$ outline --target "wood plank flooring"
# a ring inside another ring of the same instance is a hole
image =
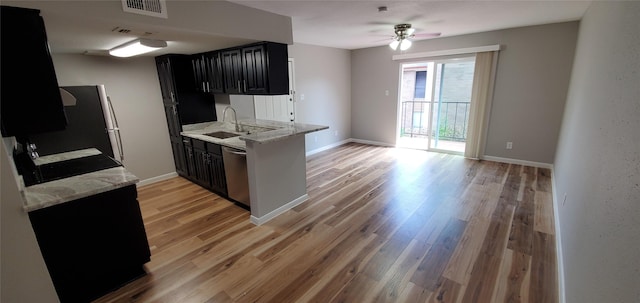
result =
[[[101,298],[98,302],[557,302],[557,282],[550,170],[484,161],[467,160],[459,156],[363,145],[351,143],[308,157],[307,164],[308,201],[261,226],[255,226],[249,222],[249,212],[180,177],[139,188],[139,199],[152,253],[151,261],[145,266],[148,274]]]

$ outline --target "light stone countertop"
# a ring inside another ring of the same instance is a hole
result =
[[[328,129],[328,126],[317,125],[298,123],[290,123],[266,120],[248,119],[239,120],[239,124],[242,126],[243,132],[235,132],[235,123],[229,122],[210,122],[187,125],[183,125],[183,131],[181,135],[238,149],[246,150],[246,140],[260,144],[268,143],[285,139],[289,137],[313,132]],[[211,132],[222,131],[239,134],[241,136],[224,139],[220,139],[205,135],[204,134]]]
[[[24,199],[23,209],[28,212],[94,195],[123,187],[137,183],[140,180],[134,175],[123,167],[115,167],[107,169],[47,182],[25,187],[22,192]],[[45,163],[49,163],[82,157],[81,155],[89,156],[101,153],[94,149],[83,150],[41,157]]]
[[[68,160],[90,156],[97,155],[101,154],[101,152],[94,148],[85,149],[67,152],[56,154],[43,156],[35,159],[33,161],[36,166],[58,162]]]

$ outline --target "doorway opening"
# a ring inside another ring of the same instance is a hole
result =
[[[401,64],[401,70],[400,95],[398,107],[398,117],[397,146],[402,147],[446,152],[460,154],[464,154],[468,129],[475,62],[475,56],[468,56],[459,58],[440,60],[427,60]]]

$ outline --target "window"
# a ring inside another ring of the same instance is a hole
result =
[[[424,99],[425,98],[426,86],[426,76],[427,72],[425,71],[417,71],[415,75],[415,81],[414,98],[420,98]]]

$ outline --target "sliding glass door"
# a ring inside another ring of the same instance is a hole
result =
[[[475,59],[474,57],[416,62],[402,64],[401,94],[399,102],[399,121],[397,145],[401,147],[434,150],[458,153],[464,153],[469,118]]]

